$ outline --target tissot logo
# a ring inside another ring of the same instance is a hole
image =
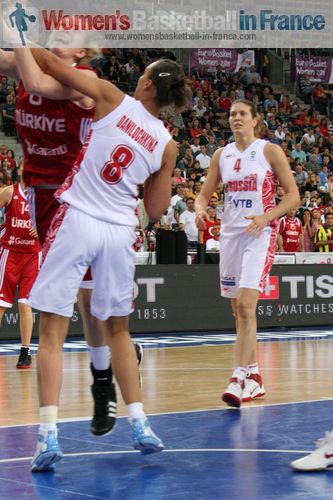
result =
[[[293,299],[305,298],[308,299],[313,299],[317,297],[328,299],[333,297],[333,276],[328,274],[325,274],[315,277],[311,275],[306,276],[304,275],[282,276],[280,282],[278,276],[270,276],[265,288],[258,298],[262,300],[276,300],[280,298],[280,288],[286,291],[288,298]]]
[[[259,297],[259,299],[264,300],[275,300],[279,299],[279,283],[278,276],[269,276],[269,278],[267,281],[265,289],[262,292]]]

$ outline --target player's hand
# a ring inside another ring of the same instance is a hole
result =
[[[246,216],[245,218],[252,221],[251,222],[246,228],[245,231],[246,232],[256,237],[260,236],[264,227],[266,227],[268,223],[268,219],[266,214],[262,214],[264,215],[256,216]]]
[[[205,211],[204,210],[197,212],[197,213],[195,221],[196,225],[199,230],[204,231],[206,230],[206,224],[205,222],[208,218],[208,213]]]

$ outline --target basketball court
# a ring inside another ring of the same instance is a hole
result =
[[[159,454],[144,456],[133,450],[125,406],[119,401],[119,418],[112,435],[97,438],[89,433],[89,423],[92,407],[88,353],[83,340],[70,340],[65,344],[64,363],[64,382],[60,406],[59,441],[65,456],[54,472],[30,474],[29,464],[35,448],[38,417],[38,407],[35,366],[31,371],[15,370],[19,344],[1,342],[0,348],[0,499],[125,499],[132,500],[244,498],[251,499],[302,499],[321,500],[333,498],[333,485],[330,471],[315,473],[295,473],[289,466],[290,462],[313,450],[313,441],[332,428],[333,387],[329,382],[333,371],[333,333],[328,329],[305,330],[260,332],[258,354],[267,396],[250,403],[244,403],[241,410],[228,408],[220,399],[231,372],[234,336],[231,332],[199,334],[148,335],[139,337],[144,347],[144,360],[141,368],[145,407],[155,431],[164,441],[166,450]]]

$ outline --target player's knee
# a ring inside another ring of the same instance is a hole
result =
[[[237,306],[237,318],[241,320],[247,320],[251,319],[255,316],[256,312],[256,308],[251,301],[243,300],[239,300]]]

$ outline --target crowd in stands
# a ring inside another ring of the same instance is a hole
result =
[[[194,201],[207,175],[211,158],[216,150],[233,140],[229,124],[229,111],[234,100],[244,98],[254,101],[261,116],[260,138],[280,145],[286,155],[300,191],[302,201],[300,207],[295,207],[295,213],[288,214],[280,225],[280,236],[277,248],[282,251],[333,251],[332,225],[330,215],[333,210],[333,121],[327,112],[330,93],[319,84],[310,80],[306,73],[298,83],[298,96],[293,96],[284,88],[270,82],[266,65],[265,70],[259,72],[255,66],[240,69],[235,73],[227,73],[218,65],[211,72],[201,65],[188,73],[192,89],[192,99],[188,110],[179,114],[174,109],[166,109],[160,117],[178,145],[178,156],[172,180],[173,194],[170,207],[158,224],[149,224],[141,200],[138,205],[139,226],[136,250],[154,249],[156,228],[185,230],[190,247],[195,248],[197,244],[213,239],[208,246],[213,249],[218,247],[213,243],[219,239],[219,225],[222,213],[225,190],[222,184],[217,189],[210,201],[208,230],[199,235],[194,223]],[[173,53],[162,49],[102,49],[101,53],[91,62],[99,77],[109,80],[127,93],[133,93],[139,79],[147,65],[163,56],[176,59]],[[0,98],[3,133],[15,136],[15,84],[3,77],[0,84]],[[0,155],[1,164],[0,187],[15,181],[17,175],[14,153],[5,146],[1,146]],[[277,204],[283,197],[283,190],[278,186],[276,196]],[[323,239],[329,243],[322,244]]]

